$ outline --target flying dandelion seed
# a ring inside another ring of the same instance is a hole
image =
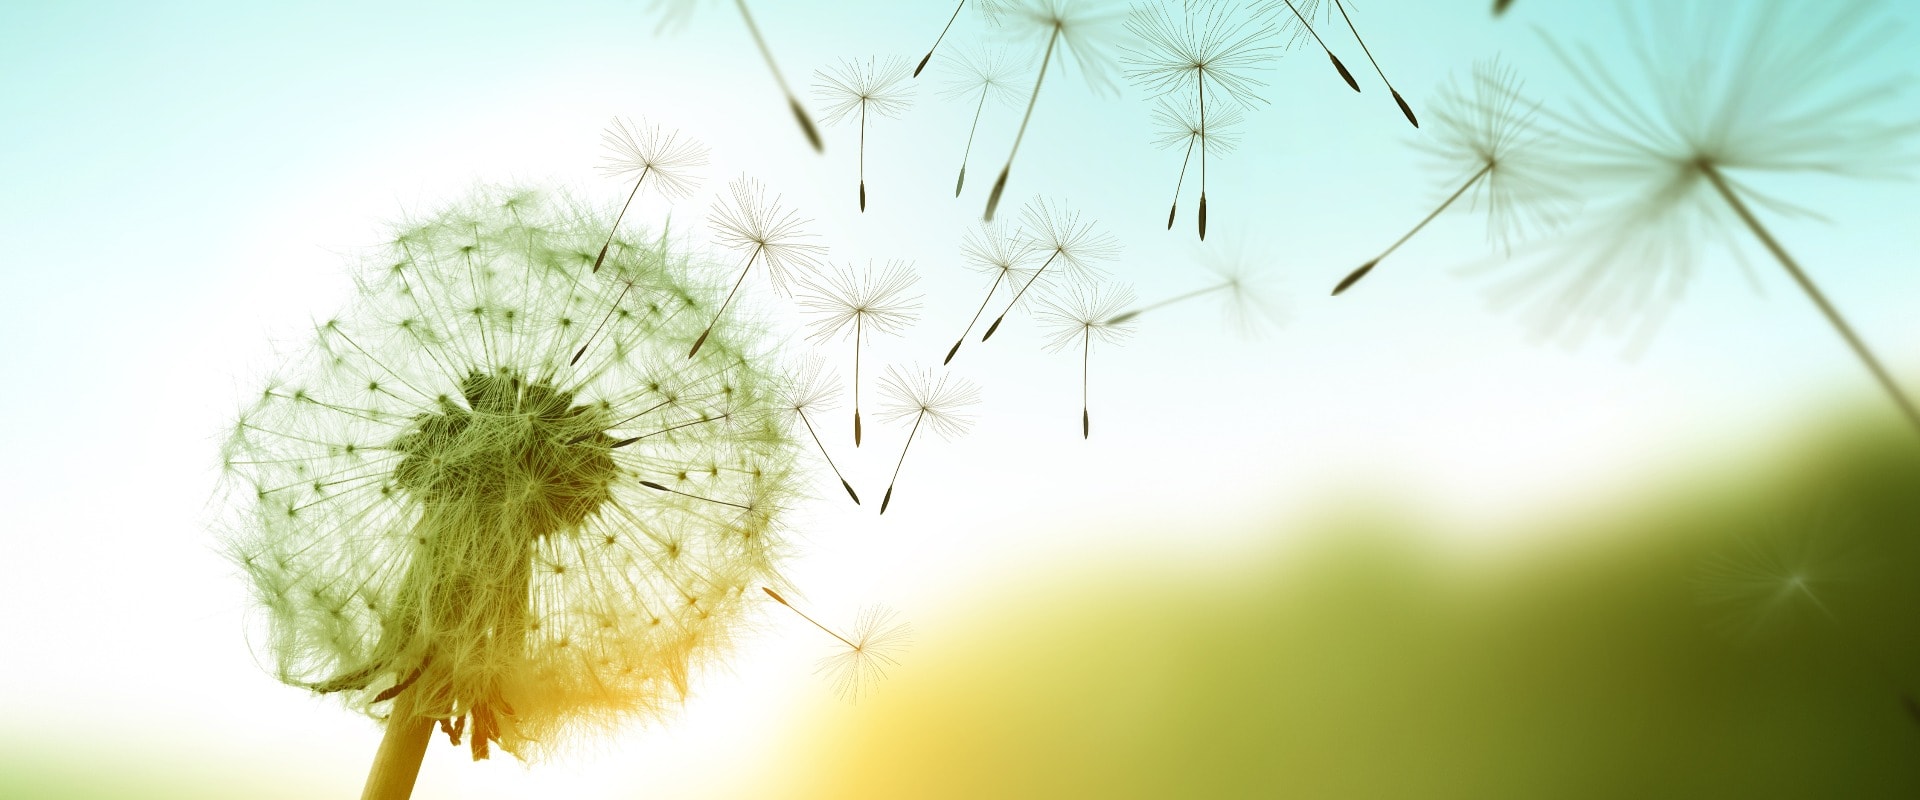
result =
[[[1195,150],[1201,150],[1203,163],[1208,155],[1218,158],[1232,152],[1239,142],[1240,136],[1236,129],[1244,119],[1242,113],[1234,108],[1217,109],[1208,120],[1202,118],[1195,103],[1190,102],[1184,111],[1163,98],[1156,106],[1153,116],[1157,131],[1156,144],[1164,149],[1183,148],[1183,158],[1167,220],[1167,229],[1171,230],[1176,214],[1181,189]]]
[[[717,244],[749,254],[739,276],[708,324],[688,352],[688,359],[697,354],[730,304],[757,260],[765,264],[770,284],[778,294],[788,294],[789,269],[813,269],[826,248],[806,241],[811,236],[802,230],[807,223],[792,211],[781,208],[779,196],[768,201],[764,187],[756,180],[743,177],[730,182],[731,205],[719,200],[709,218],[715,230]]]
[[[1281,4],[1266,3],[1267,10],[1281,18],[1282,29],[1292,29],[1291,44],[1304,40],[1300,35],[1302,31],[1324,51],[1340,76],[1354,92],[1361,92],[1357,81],[1314,29],[1309,18],[1321,0],[1302,0],[1298,4],[1291,0],[1281,0]],[[1279,10],[1284,6],[1287,11],[1283,13]]]
[[[961,248],[963,260],[971,268],[993,276],[993,281],[968,325],[944,358],[943,365],[950,363],[1000,287],[1024,286],[1035,271],[1025,266],[1030,249],[1029,243],[1007,229],[1005,223],[983,222],[965,234]]]
[[[1332,0],[1333,6],[1338,12],[1378,75],[1389,90],[1392,98],[1412,126],[1416,128],[1421,127],[1418,119],[1411,107],[1391,83],[1359,33],[1348,12],[1343,0]]]
[[[1252,335],[1269,325],[1281,324],[1284,318],[1268,285],[1271,281],[1270,263],[1272,247],[1251,245],[1244,237],[1231,237],[1225,247],[1203,247],[1198,254],[1199,264],[1217,277],[1217,281],[1206,286],[1144,305],[1136,306],[1107,319],[1108,325],[1119,325],[1131,322],[1144,314],[1191,300],[1212,296],[1222,300],[1220,317],[1232,331],[1244,335]]]
[[[850,483],[838,469],[811,422],[810,413],[818,414],[830,411],[837,407],[837,380],[824,369],[824,359],[810,353],[782,386],[778,403],[781,409],[792,414],[808,432],[828,466],[853,501],[858,505],[861,501]]]
[[[816,71],[816,97],[829,104],[823,121],[831,124],[857,117],[860,131],[859,160],[859,207],[863,213],[866,206],[866,185],[864,179],[864,154],[869,117],[896,117],[911,105],[912,87],[904,84],[908,77],[903,59],[891,58],[883,60],[869,58],[865,63],[852,59],[845,60],[835,71]]]
[[[1137,6],[1128,20],[1127,29],[1140,43],[1138,47],[1127,48],[1128,78],[1151,95],[1162,99],[1194,90],[1200,135],[1207,131],[1208,89],[1211,81],[1218,113],[1223,100],[1230,108],[1264,101],[1257,92],[1265,84],[1253,77],[1253,73],[1266,68],[1274,56],[1274,47],[1266,42],[1275,33],[1271,25],[1234,17],[1234,12],[1217,3],[1206,3],[1203,12],[1175,14],[1165,6]],[[1200,149],[1200,188],[1197,225],[1199,238],[1205,240],[1207,214],[1206,183],[1209,148]],[[1174,216],[1170,209],[1169,229]]]
[[[1506,248],[1516,238],[1536,229],[1552,229],[1564,223],[1578,203],[1569,178],[1555,156],[1556,138],[1537,127],[1538,104],[1525,98],[1517,72],[1495,60],[1476,63],[1470,84],[1464,88],[1455,83],[1442,90],[1434,114],[1433,143],[1421,143],[1448,168],[1456,171],[1457,188],[1431,212],[1379,254],[1343,278],[1331,292],[1336,296],[1347,291],[1454,203],[1467,196],[1470,207],[1485,208],[1489,241]]]
[[[1049,203],[1041,198],[1037,198],[1025,208],[1022,219],[1023,235],[1034,254],[1045,253],[1046,257],[1022,286],[981,338],[983,342],[991,338],[1008,314],[1014,310],[1028,290],[1045,278],[1049,267],[1059,265],[1056,275],[1064,271],[1069,279],[1089,280],[1100,275],[1099,262],[1116,256],[1119,251],[1118,243],[1109,235],[1099,230],[1093,222],[1081,222],[1079,213]]]
[[[931,47],[912,72],[912,77],[917,78],[926,67],[949,31],[966,6],[966,0],[959,0],[953,13]],[[999,11],[998,0],[976,0],[975,7],[988,21],[997,25]]]
[[[1807,295],[1915,428],[1920,430],[1920,410],[1812,279],[1761,221],[1760,212],[1811,216],[1811,212],[1762,191],[1752,179],[1784,175],[1885,176],[1912,166],[1920,121],[1896,101],[1907,82],[1900,76],[1857,77],[1854,66],[1871,63],[1890,38],[1878,4],[1866,2],[1796,4],[1768,0],[1737,14],[1717,5],[1649,5],[1640,12],[1622,10],[1639,81],[1615,77],[1595,50],[1548,43],[1583,91],[1583,99],[1564,120],[1575,165],[1590,176],[1585,187],[1612,200],[1582,218],[1589,223],[1550,254],[1552,271],[1537,271],[1506,287],[1502,302],[1526,301],[1540,332],[1578,339],[1595,320],[1631,329],[1641,342],[1650,336],[1700,261],[1703,238],[1717,238],[1734,247],[1742,229],[1761,245]]]
[[[1508,10],[1512,3],[1512,0],[1494,0],[1493,7],[1493,15],[1497,17],[1502,15]]]
[[[811,118],[787,83],[744,0],[735,0],[735,4],[760,54],[789,105],[790,111],[810,144],[818,152],[823,152],[823,143]],[[704,0],[655,0],[654,7],[661,15],[660,30],[683,24],[690,17],[692,10]]]
[[[1696,597],[1713,614],[1712,623],[1740,639],[1758,639],[1786,628],[1807,625],[1811,619],[1841,635],[1846,644],[1899,698],[1903,709],[1920,724],[1920,703],[1888,666],[1885,658],[1837,614],[1829,596],[1835,587],[1861,576],[1861,553],[1852,546],[1856,524],[1830,509],[1817,512],[1786,515],[1793,524],[1776,523],[1736,538],[1736,545],[1703,561],[1695,577]]]
[[[801,310],[814,316],[812,340],[822,343],[845,338],[851,333],[854,349],[853,410],[853,434],[856,447],[861,444],[860,385],[862,350],[874,334],[895,335],[912,325],[920,307],[918,295],[907,295],[917,279],[907,262],[893,261],[877,271],[870,262],[866,270],[858,271],[851,266],[834,271],[819,282],[807,282],[808,290],[800,299]]]
[[[649,177],[653,177],[656,191],[667,198],[686,197],[696,190],[700,182],[690,171],[707,165],[708,154],[706,148],[695,141],[681,138],[678,132],[668,132],[658,126],[644,123],[637,125],[617,117],[603,134],[603,143],[612,154],[600,170],[609,177],[620,178],[637,174],[633,187],[616,217],[594,262],[592,271],[597,273],[626,213]]]
[[[884,514],[887,509],[905,458],[922,427],[941,438],[950,440],[964,434],[973,422],[962,410],[979,402],[979,391],[972,383],[948,374],[935,375],[931,369],[906,371],[890,365],[882,378],[882,392],[889,402],[882,408],[881,417],[884,422],[902,422],[910,418],[913,422],[885,494],[879,513]]]
[[[949,100],[974,100],[976,105],[956,183],[955,196],[959,196],[963,187],[972,144],[984,109],[990,99],[1010,105],[1016,102],[1021,89],[1013,76],[1026,65],[1010,59],[1004,51],[993,50],[961,53],[956,77],[950,81],[941,94]]]
[[[1094,285],[1083,287],[1072,287],[1059,298],[1043,298],[1037,316],[1044,326],[1051,329],[1047,347],[1050,352],[1062,352],[1078,345],[1082,352],[1083,439],[1090,437],[1089,389],[1090,355],[1096,342],[1116,346],[1124,342],[1131,333],[1130,323],[1120,317],[1122,310],[1132,305],[1135,299],[1132,291],[1124,286],[1105,287]]]
[[[876,606],[863,609],[856,621],[852,637],[844,636],[802,612],[774,590],[763,587],[764,593],[837,641],[845,647],[820,661],[818,671],[828,677],[837,695],[849,702],[856,702],[864,692],[886,677],[887,670],[899,665],[898,654],[912,642],[911,625],[895,621],[896,615],[885,608]]]
[[[1035,40],[1045,38],[1045,45],[1026,109],[1010,150],[1008,158],[991,191],[983,216],[985,220],[992,221],[1010,176],[1011,167],[1032,117],[1043,85],[1057,49],[1063,49],[1062,62],[1070,56],[1090,83],[1098,90],[1110,86],[1108,75],[1112,68],[1112,59],[1105,49],[1107,30],[1120,14],[1105,9],[1099,0],[1009,0],[1016,33]]]
[[[726,333],[694,362],[676,356],[716,289],[689,280],[681,252],[617,235],[599,274],[590,269],[611,219],[534,192],[489,189],[399,231],[358,276],[359,297],[344,315],[318,324],[310,350],[244,408],[223,448],[224,478],[234,497],[226,552],[248,577],[268,623],[268,645],[282,682],[345,698],[350,707],[386,722],[386,734],[367,787],[367,797],[406,797],[434,724],[484,759],[494,745],[524,759],[616,719],[656,715],[685,694],[692,669],[717,657],[747,609],[745,590],[777,578],[780,508],[794,493],[795,446],[773,415],[774,378],[758,367],[757,340]],[[584,361],[568,358],[616,296],[613,318]]]

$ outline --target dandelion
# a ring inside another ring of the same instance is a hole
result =
[[[1219,157],[1228,154],[1238,145],[1241,136],[1234,130],[1243,120],[1242,112],[1231,107],[1215,111],[1211,119],[1203,119],[1198,113],[1196,104],[1191,104],[1183,111],[1164,99],[1157,104],[1153,116],[1159,132],[1155,142],[1162,148],[1184,148],[1182,165],[1178,174],[1173,200],[1170,205],[1167,227],[1170,231],[1176,216],[1179,196],[1195,149],[1201,150],[1203,164],[1208,155]]]
[[[1124,287],[1105,288],[1098,286],[1073,287],[1061,297],[1044,299],[1038,316],[1044,325],[1052,329],[1047,347],[1050,352],[1060,352],[1078,345],[1082,352],[1083,440],[1090,435],[1089,393],[1090,355],[1095,342],[1117,346],[1131,334],[1130,323],[1120,317],[1120,312],[1134,302],[1133,291]]]
[[[1280,0],[1293,17],[1288,21],[1285,14],[1279,14],[1279,7],[1268,3],[1268,9],[1285,20],[1281,23],[1285,27],[1294,27],[1292,42],[1301,41],[1299,34],[1302,30],[1325,52],[1341,77],[1353,91],[1360,92],[1360,86],[1344,65],[1333,53],[1311,24],[1309,17],[1321,0],[1302,0],[1297,4],[1292,0]],[[1301,11],[1301,6],[1305,7],[1305,11]]]
[[[842,339],[851,334],[854,346],[853,431],[856,448],[861,444],[860,387],[862,349],[874,334],[896,335],[914,322],[920,305],[919,296],[906,294],[918,279],[907,262],[893,261],[877,272],[870,263],[865,271],[856,271],[852,266],[835,271],[821,281],[808,283],[810,291],[799,300],[803,311],[814,315],[812,340],[819,342]]]
[[[904,60],[892,57],[884,61],[870,58],[864,63],[851,59],[845,60],[836,71],[816,71],[816,94],[825,102],[829,103],[824,120],[832,124],[858,116],[860,132],[859,163],[859,207],[863,213],[866,206],[866,189],[864,179],[864,152],[869,115],[884,117],[896,117],[910,105],[911,87],[902,85],[907,78]]]
[[[1537,126],[1538,104],[1525,99],[1516,71],[1495,60],[1476,63],[1469,87],[1450,86],[1442,91],[1435,113],[1434,143],[1427,148],[1456,173],[1457,188],[1436,208],[1381,253],[1343,278],[1331,293],[1337,296],[1353,286],[1460,198],[1468,197],[1470,206],[1485,208],[1489,240],[1505,247],[1516,237],[1533,228],[1553,228],[1565,220],[1576,203],[1566,177],[1551,154],[1556,140]]]
[[[976,228],[969,230],[963,239],[961,250],[963,259],[969,267],[993,276],[994,280],[966,328],[943,359],[943,365],[950,363],[1000,287],[1024,286],[1034,271],[1026,266],[1029,244],[1007,229],[1004,223],[981,222]]]
[[[789,105],[790,111],[812,147],[818,152],[823,152],[823,143],[810,116],[788,85],[744,0],[735,0],[735,4],[759,52]],[[662,15],[660,28],[664,29],[684,22],[701,0],[655,0],[654,6]]]
[[[1208,83],[1212,80],[1218,112],[1221,99],[1243,107],[1262,101],[1257,92],[1262,85],[1251,73],[1264,68],[1273,55],[1273,47],[1265,42],[1274,33],[1271,26],[1248,19],[1237,20],[1219,4],[1209,2],[1204,13],[1173,14],[1164,6],[1136,6],[1126,26],[1141,44],[1128,50],[1128,78],[1151,95],[1163,98],[1193,90],[1197,103],[1199,132],[1207,129]],[[1199,237],[1204,240],[1207,220],[1206,183],[1208,148],[1200,147]]]
[[[825,372],[823,359],[816,355],[808,355],[800,366],[783,385],[778,404],[781,409],[790,413],[804,426],[829,467],[856,505],[861,503],[856,492],[834,463],[808,416],[809,412],[820,413],[833,410],[837,405],[837,380]]]
[[[1107,319],[1106,325],[1119,325],[1128,323],[1149,312],[1203,297],[1217,297],[1222,300],[1221,317],[1231,329],[1243,334],[1251,334],[1268,324],[1281,322],[1282,317],[1267,286],[1270,274],[1268,248],[1230,240],[1226,247],[1209,247],[1199,251],[1199,264],[1218,279],[1209,285],[1148,304],[1130,308]]]
[[[1026,207],[1023,216],[1024,235],[1035,254],[1045,253],[1046,257],[983,335],[982,342],[991,338],[1005,318],[1017,306],[1028,290],[1041,281],[1048,268],[1058,264],[1070,279],[1091,279],[1099,274],[1098,262],[1117,255],[1119,247],[1112,237],[1097,229],[1093,222],[1081,222],[1079,213],[1048,204],[1044,199],[1037,198]]]
[[[361,272],[357,300],[344,315],[318,324],[308,353],[243,409],[222,451],[225,476],[234,500],[227,553],[246,574],[269,623],[267,643],[281,681],[330,695],[387,724],[366,797],[405,797],[434,724],[480,759],[495,746],[524,758],[614,719],[656,715],[686,692],[691,669],[718,656],[747,609],[745,589],[776,578],[781,507],[792,494],[793,443],[771,415],[774,378],[760,367],[753,340],[722,335],[699,361],[677,359],[673,343],[690,334],[713,289],[689,280],[681,253],[618,235],[598,275],[590,268],[611,221],[535,192],[484,190],[470,200],[402,229]],[[584,361],[569,361],[590,321],[616,302],[611,321]]]
[[[1343,0],[1332,0],[1333,4],[1368,59],[1390,92],[1392,98],[1410,124],[1416,128],[1420,126],[1417,116],[1399,92],[1394,88],[1361,36],[1346,9]]]
[[[966,0],[961,0],[956,5],[955,10],[929,50],[912,72],[912,77],[916,78],[926,67],[940,44],[966,6]],[[981,13],[991,21],[998,25],[998,0],[976,0],[975,6]]]
[[[959,196],[963,187],[972,144],[986,104],[991,99],[1010,105],[1017,100],[1020,88],[1014,81],[1014,72],[1026,66],[1009,59],[1005,51],[962,52],[959,62],[958,74],[942,92],[943,96],[955,101],[975,99],[976,110],[969,132],[956,184],[955,197]]]
[[[1014,28],[1020,34],[1035,39],[1044,37],[1046,42],[1026,109],[1010,150],[1008,158],[991,191],[983,216],[985,220],[992,221],[1010,175],[1010,170],[1029,123],[1057,48],[1064,46],[1063,63],[1069,55],[1093,86],[1103,88],[1109,85],[1107,74],[1111,68],[1111,59],[1105,48],[1106,30],[1118,14],[1104,10],[1099,0],[1010,0]]]
[[[941,438],[950,440],[964,434],[971,426],[972,420],[961,411],[979,402],[979,391],[972,383],[948,374],[934,375],[932,370],[906,371],[890,366],[882,378],[882,391],[890,403],[882,408],[881,416],[884,422],[902,422],[910,418],[913,422],[885,494],[879,513],[884,514],[888,506],[905,458],[922,427]]]
[[[767,595],[840,643],[845,648],[820,660],[819,671],[827,675],[838,695],[848,702],[854,702],[875,683],[885,678],[887,670],[900,664],[896,655],[912,642],[912,629],[907,623],[896,622],[893,612],[878,606],[863,609],[856,621],[853,636],[844,636],[822,624],[800,610],[772,589],[761,587]]]
[[[1639,336],[1649,335],[1664,315],[1664,303],[1678,298],[1698,259],[1702,237],[1732,241],[1743,229],[1771,255],[1818,308],[1915,428],[1920,430],[1920,410],[1807,273],[1761,221],[1760,213],[1811,214],[1759,188],[1752,179],[1766,175],[1883,176],[1913,163],[1912,139],[1920,122],[1893,102],[1905,84],[1899,75],[1859,82],[1850,67],[1870,62],[1889,39],[1876,4],[1857,2],[1802,4],[1766,2],[1738,16],[1719,6],[1649,7],[1643,18],[1623,11],[1641,80],[1631,81],[1609,74],[1606,62],[1590,48],[1568,49],[1550,40],[1555,53],[1572,74],[1586,98],[1565,121],[1578,167],[1591,172],[1591,191],[1618,191],[1556,257],[1557,288],[1538,274],[1508,290],[1524,297],[1548,289],[1546,298],[1532,297],[1544,332],[1580,334],[1586,320],[1633,310]],[[1679,17],[1654,22],[1655,12]]]
[[[665,197],[686,197],[698,187],[698,181],[689,171],[707,164],[708,153],[705,147],[690,139],[682,139],[678,132],[667,132],[659,126],[643,123],[637,126],[629,121],[616,118],[603,135],[603,142],[612,155],[600,170],[608,176],[617,178],[637,174],[633,188],[611,226],[607,237],[594,261],[593,272],[598,271],[628,209],[648,178],[653,176],[657,190]]]
[[[716,240],[722,246],[749,254],[739,276],[708,324],[688,352],[688,359],[697,354],[738,291],[756,261],[765,264],[769,282],[777,293],[788,294],[789,270],[812,268],[825,248],[807,241],[810,236],[802,230],[807,223],[792,211],[781,207],[779,196],[768,202],[764,187],[756,180],[743,177],[730,182],[731,205],[718,201],[709,219],[716,230]]]

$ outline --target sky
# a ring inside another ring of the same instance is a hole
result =
[[[897,119],[876,119],[866,133],[867,210],[856,207],[857,129],[823,125],[824,155],[806,146],[732,5],[690,1],[685,24],[666,27],[646,2],[22,3],[0,8],[0,259],[9,301],[0,317],[0,412],[12,421],[0,462],[12,657],[0,665],[8,772],[34,761],[86,776],[102,753],[124,754],[127,779],[154,780],[183,796],[215,783],[238,795],[335,796],[352,790],[379,735],[374,723],[273,681],[249,637],[248,593],[211,534],[220,441],[241,402],[320,320],[351,299],[353,260],[396,220],[440,207],[479,183],[535,183],[614,206],[627,188],[600,175],[602,131],[613,116],[644,118],[704,142],[713,152],[699,193],[674,203],[643,195],[634,213],[650,227],[670,222],[705,244],[707,208],[735,176],[754,176],[798,211],[838,265],[908,259],[920,275],[921,320],[903,336],[876,342],[869,363],[937,364],[986,285],[957,258],[1020,118],[1019,105],[987,105],[962,198],[951,194],[972,108],[939,96],[955,53],[987,45],[1030,59],[1044,43],[963,13]],[[1002,207],[1044,195],[1080,211],[1121,243],[1109,272],[1147,302],[1210,285],[1203,263],[1241,257],[1256,266],[1279,319],[1251,337],[1223,325],[1218,305],[1200,299],[1143,315],[1130,341],[1092,354],[1093,436],[1079,438],[1077,358],[1043,350],[1043,330],[1020,317],[990,343],[969,343],[953,366],[985,394],[970,436],[916,450],[887,517],[844,505],[829,483],[791,519],[798,546],[786,573],[823,617],[848,620],[865,603],[897,608],[932,646],[995,593],[1147,559],[1178,574],[1284,548],[1301,519],[1351,508],[1391,508],[1421,517],[1440,547],[1494,553],[1540,531],[1518,521],[1609,507],[1640,486],[1765,454],[1778,432],[1849,399],[1860,414],[1894,413],[1816,311],[1758,247],[1708,248],[1671,319],[1644,353],[1603,337],[1576,347],[1538,341],[1488,294],[1510,259],[1488,244],[1476,210],[1450,209],[1347,296],[1326,290],[1444,200],[1457,167],[1433,163],[1342,25],[1322,32],[1363,88],[1349,91],[1319,52],[1295,47],[1270,64],[1235,151],[1210,165],[1208,241],[1195,241],[1190,192],[1171,231],[1163,226],[1179,153],[1154,147],[1149,100],[1115,68],[1104,92],[1077,62],[1047,74]],[[782,759],[818,715],[846,713],[811,669],[825,642],[770,608],[756,637],[704,681],[674,719],[588,747],[564,765],[466,764],[441,747],[429,754],[418,797],[505,797],[566,788],[583,797],[628,797],[636,782],[670,796],[738,796],[761,778],[732,762]],[[1920,273],[1911,268],[1920,190],[1890,163],[1866,178],[1798,177],[1779,185],[1813,215],[1764,214],[1769,225],[1908,386],[1920,386]],[[1614,4],[1522,0],[1496,21],[1481,2],[1368,0],[1352,10],[1372,55],[1417,112],[1480,60],[1501,56],[1546,109],[1565,109],[1576,89],[1544,40],[1582,41],[1618,64],[1631,59]],[[860,0],[827,5],[760,2],[752,10],[788,81],[818,115],[814,71],[853,57],[921,58],[952,6]],[[1889,3],[1885,45],[1848,69],[1909,87],[1920,8]],[[903,431],[886,430],[844,461],[862,495],[878,494]],[[798,326],[789,303],[766,293],[752,297],[780,324]],[[1118,59],[1127,37],[1117,24],[1086,34]]]

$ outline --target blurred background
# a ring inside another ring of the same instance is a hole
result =
[[[1210,263],[1252,263],[1277,314],[1254,336],[1232,330],[1207,297],[1142,315],[1132,340],[1092,356],[1092,438],[1080,439],[1077,353],[1049,353],[1030,317],[962,350],[953,369],[984,389],[972,435],[917,444],[886,517],[845,504],[823,469],[815,501],[795,510],[792,579],[816,618],[848,626],[863,605],[886,604],[914,624],[916,643],[867,698],[843,703],[813,669],[832,641],[771,605],[734,656],[702,674],[679,712],[533,765],[430,748],[416,798],[1267,796],[1345,797],[1914,796],[1920,792],[1920,583],[1920,442],[1810,304],[1759,249],[1709,248],[1653,345],[1630,357],[1623,342],[1541,343],[1487,298],[1506,261],[1467,208],[1444,213],[1353,294],[1326,291],[1453,192],[1454,165],[1435,165],[1338,22],[1321,30],[1363,86],[1355,95],[1312,49],[1274,61],[1237,151],[1212,163],[1208,242],[1194,241],[1190,193],[1171,232],[1163,225],[1180,154],[1154,147],[1149,101],[1120,77],[1100,92],[1079,62],[1047,78],[1002,208],[1045,194],[1096,219],[1124,248],[1109,270],[1147,302],[1211,285]],[[732,3],[688,1],[683,25],[641,2],[58,3],[0,7],[1,412],[10,421],[0,457],[6,658],[0,660],[0,795],[19,797],[354,797],[380,735],[378,724],[273,679],[250,637],[249,593],[210,533],[220,442],[241,400],[351,294],[353,259],[394,221],[457,199],[477,182],[536,182],[616,205],[628,188],[599,175],[601,132],[613,116],[645,117],[712,148],[702,192],[673,205],[643,194],[636,218],[705,239],[706,210],[734,175],[756,176],[808,219],[836,263],[913,260],[924,305],[918,326],[871,349],[869,363],[938,364],[987,284],[957,257],[1020,119],[1018,105],[987,106],[962,198],[951,193],[973,108],[939,96],[958,52],[988,45],[1031,59],[1045,43],[963,13],[916,87],[912,109],[867,130],[867,211],[855,205],[856,128],[824,126],[825,154],[807,147]],[[1785,188],[1809,214],[1764,219],[1908,387],[1920,390],[1919,189],[1889,163],[1880,180],[1797,180]],[[1616,4],[1519,1],[1497,20],[1483,2],[1367,0],[1350,10],[1373,55],[1417,111],[1479,60],[1499,54],[1550,109],[1576,91],[1542,34],[1631,63]],[[751,8],[787,80],[819,117],[814,71],[850,57],[923,55],[954,6],[862,0],[828,5],[762,1]],[[869,427],[860,451],[839,419],[823,434],[862,495],[878,496],[906,431]],[[1880,81],[1911,70],[1920,8],[1887,3],[1886,45],[1844,66]],[[1125,3],[1084,3],[1116,14],[1085,41],[1120,57]],[[788,301],[763,294],[755,302],[798,330]]]

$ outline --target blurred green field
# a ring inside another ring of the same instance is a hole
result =
[[[809,743],[781,779],[795,797],[1277,797],[1322,798],[1920,797],[1920,719],[1904,708],[1902,694],[1920,685],[1920,439],[1904,428],[1831,427],[1770,458],[1729,453],[1734,468],[1658,484],[1635,506],[1568,514],[1516,547],[1465,555],[1436,546],[1417,521],[1359,509],[1311,524],[1306,547],[1224,574],[1170,576],[1156,564],[1088,577],[983,602],[967,635],[926,643],[871,707],[806,735]]]

